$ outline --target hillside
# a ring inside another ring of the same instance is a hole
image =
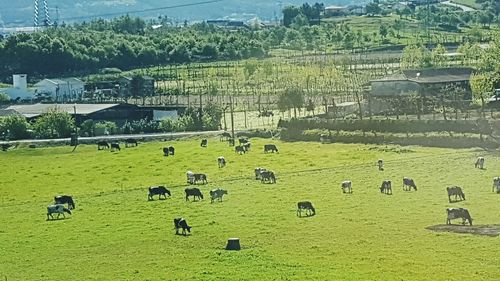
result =
[[[174,22],[182,22],[185,20],[200,20],[221,18],[250,19],[256,16],[263,19],[270,20],[274,19],[276,15],[281,17],[280,6],[280,1],[282,6],[290,4],[298,5],[304,3],[306,0],[289,0],[281,1],[258,0],[251,1],[241,0],[223,0],[217,3],[213,3],[187,7],[171,9],[158,9],[163,7],[182,5],[192,3],[205,2],[208,0],[192,0],[188,1],[174,0],[112,0],[108,1],[92,0],[77,0],[73,1],[61,0],[48,0],[52,20],[56,18],[56,6],[59,11],[60,21],[70,22],[88,20],[93,16],[98,15],[117,13],[125,13],[133,11],[149,9],[157,9],[153,12],[133,13],[134,16],[138,16],[146,18],[154,18],[160,15],[166,15],[172,18]],[[34,7],[33,0],[18,0],[5,3],[0,10],[0,25],[11,26],[28,25],[32,23]],[[345,5],[354,3],[360,4],[368,0],[357,1],[353,0],[331,0],[329,1],[324,1],[325,5]]]

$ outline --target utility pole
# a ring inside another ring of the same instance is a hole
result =
[[[230,106],[231,122],[231,128],[233,142],[229,144],[232,144],[233,147],[235,145],[235,141],[234,126],[234,113],[233,104],[232,95],[229,95],[230,102]]]
[[[75,133],[71,134],[71,145],[75,146],[74,147],[72,151],[73,152],[75,151],[78,145],[78,132],[77,117],[76,102],[73,107],[74,109],[74,113],[75,129]]]

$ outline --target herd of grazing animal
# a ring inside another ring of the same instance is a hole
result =
[[[57,220],[62,214],[64,219],[66,214],[72,214],[71,210],[75,210],[75,203],[71,195],[59,195],[54,197],[54,204],[47,206],[47,220],[54,219],[54,214],[57,214]],[[473,220],[468,210],[463,208],[446,208],[447,215],[446,224],[451,224],[452,220],[461,218],[464,225],[467,221],[471,226]],[[153,186],[148,188],[148,201],[152,201],[157,194],[159,200],[165,200],[173,194],[164,186]],[[276,177],[274,172],[260,167],[254,169],[255,175],[255,179],[259,180],[263,183],[276,183]],[[457,186],[446,187],[449,203],[465,200],[465,195],[461,187]],[[297,203],[297,216],[302,217],[303,211],[307,217],[316,215],[316,211],[313,205],[310,201],[302,201]],[[207,175],[202,173],[194,173],[189,170],[186,174],[187,178],[187,184],[194,185],[198,183],[208,184]],[[182,228],[182,234],[185,235],[191,232],[191,228],[184,218],[174,218],[174,225],[177,235]],[[195,187],[185,188],[185,200],[188,201],[191,196],[194,201],[199,200],[203,200],[203,192],[198,188]],[[216,188],[209,191],[211,203],[217,202],[222,202],[223,196],[228,194],[228,191],[221,188]],[[250,141],[245,138],[239,138],[239,145],[235,147],[235,153],[244,154],[250,150]],[[111,151],[120,150],[120,145],[116,141],[110,144],[105,141],[97,142],[98,150],[111,149]],[[403,177],[403,191],[417,191],[417,187],[413,178]],[[392,180],[384,180],[380,187],[380,192],[388,195],[392,195]],[[352,194],[352,181],[346,180],[341,183],[341,188],[343,193]],[[264,147],[264,153],[278,153],[278,148],[273,144],[266,144]],[[500,193],[500,177],[493,178],[493,192]],[[478,157],[475,163],[475,168],[484,169],[484,165],[485,161],[484,157]],[[174,147],[170,146],[162,149],[165,156],[174,155],[175,151]],[[136,139],[125,139],[125,147],[138,146]],[[223,155],[217,158],[218,167],[221,168],[225,167],[227,163]],[[221,141],[226,140],[228,141],[232,139],[229,133],[223,133],[220,138]],[[384,170],[384,163],[382,159],[377,160],[377,166],[380,171]],[[200,146],[206,148],[208,144],[207,139],[202,139]]]

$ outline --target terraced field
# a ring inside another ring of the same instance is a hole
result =
[[[290,143],[252,138],[252,152],[238,156],[227,144],[211,138],[207,148],[201,148],[198,140],[183,140],[158,143],[146,143],[114,153],[96,150],[96,146],[80,146],[73,154],[70,147],[60,147],[33,149],[21,148],[0,154],[0,280],[196,280],[496,280],[500,274],[500,256],[499,237],[431,231],[425,228],[445,223],[447,207],[464,207],[469,209],[476,225],[500,224],[500,196],[491,191],[492,178],[499,175],[500,159],[497,152],[410,147],[307,143],[301,142]],[[77,207],[67,219],[46,221],[46,208],[56,194],[73,194]],[[200,186],[206,198],[198,202],[185,202],[186,170],[208,173],[209,185]],[[147,186],[165,184],[172,192],[172,198],[147,202]],[[276,184],[262,184],[254,179],[253,169],[259,166],[274,170],[278,178]],[[309,199],[316,207],[316,216],[305,218],[296,217],[296,202]],[[445,187],[460,184],[466,195],[466,202],[448,203]],[[183,216],[193,228],[190,236],[174,235],[173,218]],[[208,190],[221,187],[230,191],[222,203],[209,203]],[[242,251],[224,251],[225,243],[229,237],[241,238]],[[394,183],[392,196],[380,194],[378,188],[383,179],[391,179]],[[414,178],[419,191],[404,192],[401,186],[403,176]],[[352,179],[354,194],[348,195],[341,193],[340,183],[346,179]],[[263,144],[273,142],[280,149],[278,154],[263,154]],[[475,158],[480,155],[486,158],[486,170],[473,169]],[[177,155],[163,158],[161,147],[175,145]],[[216,158],[223,154],[229,163],[226,168],[218,169]],[[379,172],[375,164],[378,158],[385,159],[385,170]]]

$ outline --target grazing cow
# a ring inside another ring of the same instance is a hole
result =
[[[484,157],[478,157],[475,163],[475,168],[483,169],[484,168],[484,164],[485,160]]]
[[[251,144],[249,141],[248,143],[246,143],[242,145],[245,152],[248,152],[250,150]]]
[[[166,187],[162,186],[155,186],[153,187],[149,187],[148,194],[148,199],[149,201],[154,200],[153,196],[157,194],[160,201],[161,199],[162,194],[165,200],[167,197],[166,198],[167,193],[170,198],[171,194],[171,193]]]
[[[389,180],[384,180],[381,185],[380,189],[381,193],[384,193],[388,195],[392,195],[392,182]]]
[[[6,151],[12,146],[9,144],[2,144],[1,147],[2,151]]]
[[[235,146],[235,153],[237,153],[241,155],[242,154],[246,153],[246,151],[243,146],[239,145],[240,146]]]
[[[275,153],[273,152],[278,152],[278,150],[276,146],[277,145],[271,144],[268,144],[264,145],[264,152],[266,153],[271,152]]]
[[[138,146],[138,144],[137,140],[129,138],[130,139],[126,139],[125,142],[125,147]]]
[[[500,177],[494,177],[493,182],[493,192],[500,193]]]
[[[169,151],[168,147],[165,147],[161,150],[163,150],[164,156],[169,156]]]
[[[228,132],[223,132],[220,136],[220,141],[226,141],[230,139],[231,138],[231,134]]]
[[[240,145],[248,143],[250,141],[246,138],[239,138],[238,140]]]
[[[57,204],[55,205],[49,205],[47,208],[47,220],[49,220],[49,216],[51,219],[55,219],[54,218],[52,214],[57,213],[57,220],[61,214],[62,214],[65,219],[65,214],[63,213],[67,213],[71,215],[71,211],[68,209],[64,207],[65,206],[61,204]]]
[[[297,216],[302,216],[302,210],[305,210],[306,212],[306,216],[314,216],[315,214],[315,209],[310,201],[304,201],[302,202],[298,202],[297,207],[298,205],[297,212]]]
[[[109,144],[105,141],[100,141],[97,143],[98,149],[99,150],[108,149],[110,148]]]
[[[172,157],[175,153],[175,148],[172,146],[170,146],[168,147],[169,155],[172,155]]]
[[[452,202],[451,197],[451,196],[455,196],[455,202],[459,200],[462,201],[462,200],[466,200],[465,197],[465,196],[461,188],[457,186],[454,186],[450,187],[446,187],[450,203]]]
[[[191,227],[189,226],[184,218],[175,218],[174,221],[174,226],[176,230],[176,235],[179,235],[179,229],[182,228],[182,235],[184,235],[185,237],[186,233],[187,235],[186,230],[189,234],[190,233]]]
[[[343,193],[352,193],[352,182],[348,180],[344,181],[343,181],[341,185],[341,190],[342,188]]]
[[[214,200],[218,199],[218,201],[222,201],[223,195],[227,195],[228,193],[227,191],[220,188],[216,189],[214,189],[209,192],[210,194],[211,199],[211,203],[213,203]]]
[[[412,187],[416,192],[417,190],[416,184],[415,184],[413,179],[405,177],[403,179],[403,190],[406,191],[411,191]]]
[[[201,189],[195,188],[186,188],[185,191],[186,197],[186,201],[189,201],[189,196],[193,196],[193,201],[196,201],[196,196],[199,200],[203,199],[203,195],[200,190]]]
[[[223,156],[219,156],[217,160],[218,163],[218,167],[221,168],[226,166],[226,161],[224,157]]]
[[[464,208],[448,208],[446,209],[447,213],[447,217],[446,224],[451,224],[451,220],[459,218],[462,218],[462,225],[465,225],[466,221],[468,221],[471,227],[472,225],[472,219],[468,210]]]
[[[276,178],[274,172],[270,171],[263,171],[260,173],[261,177],[261,183],[269,182],[270,183],[276,183]]]
[[[382,159],[379,159],[377,162],[377,164],[379,171],[383,171],[384,169],[383,167],[384,163]]]
[[[119,143],[111,143],[111,150],[109,151],[113,152],[117,150],[120,151],[121,149]]]
[[[73,199],[72,196],[68,195],[57,195],[59,196],[55,196],[54,199],[55,204],[68,204],[68,207],[70,210],[75,209],[75,204]]]
[[[202,139],[201,142],[200,146],[203,147],[207,147],[208,143],[208,140],[206,139]]]
[[[259,168],[255,168],[255,179],[258,180],[262,179],[261,173],[268,170],[264,169],[266,168],[262,168],[258,167]]]

